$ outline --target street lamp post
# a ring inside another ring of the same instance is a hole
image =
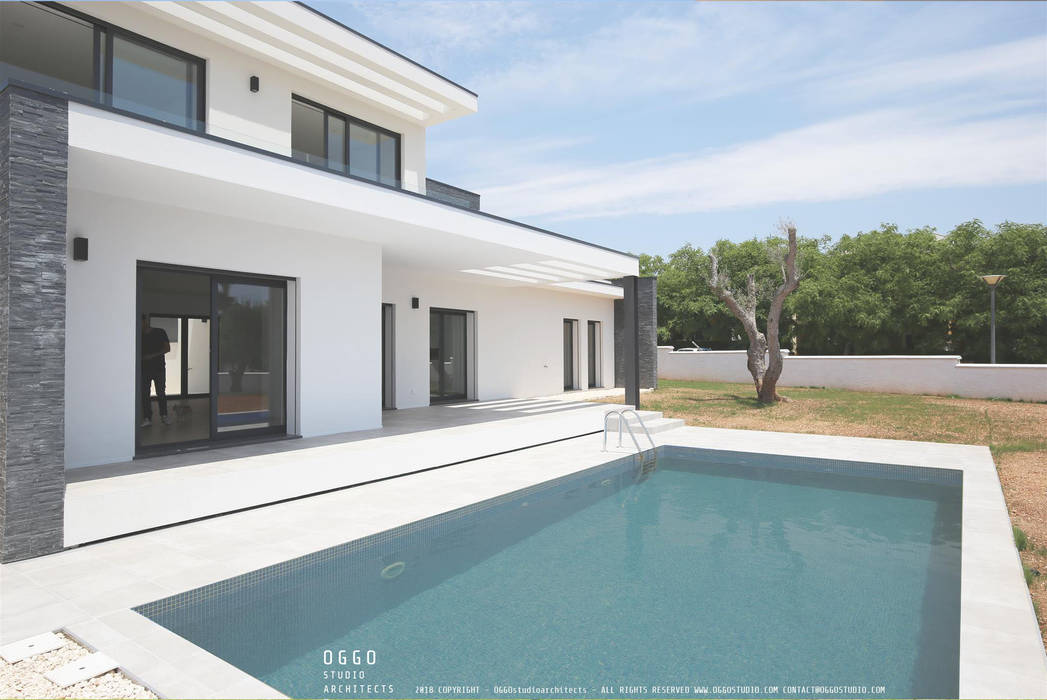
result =
[[[996,314],[995,291],[997,286],[1007,275],[991,274],[993,275],[985,275],[981,277],[988,285],[990,289],[990,304],[991,312],[990,335],[990,364],[996,364]]]

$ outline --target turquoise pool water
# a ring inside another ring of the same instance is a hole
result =
[[[141,607],[143,614],[292,697],[638,697],[700,696],[955,697],[958,692],[959,603],[961,486],[958,472],[660,447],[655,472],[643,479],[631,458]]]

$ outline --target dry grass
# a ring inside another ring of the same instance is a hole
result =
[[[1024,564],[1034,572],[1030,589],[1037,613],[1041,634],[1047,647],[1047,403],[1029,403],[930,396],[890,394],[815,388],[783,388],[780,393],[794,400],[773,405],[758,404],[752,384],[669,381],[662,380],[658,389],[642,398],[644,409],[662,411],[666,416],[685,419],[688,425],[727,428],[986,445],[992,449],[1013,524],[1027,533],[1030,545],[1021,555]]]

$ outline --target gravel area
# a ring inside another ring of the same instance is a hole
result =
[[[64,688],[59,687],[44,677],[44,673],[64,665],[89,654],[89,650],[59,632],[59,637],[65,641],[62,647],[13,664],[0,659],[0,698],[157,698],[155,694],[129,679],[117,670],[96,677]]]

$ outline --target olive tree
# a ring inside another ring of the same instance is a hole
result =
[[[797,236],[795,225],[781,224],[786,234],[786,250],[772,249],[771,255],[776,256],[782,280],[772,292],[769,286],[758,283],[754,270],[747,274],[745,288],[732,290],[730,280],[720,271],[718,257],[714,251],[709,254],[711,266],[707,283],[713,292],[742,324],[749,341],[747,352],[747,367],[753,378],[758,399],[762,403],[771,403],[785,399],[777,394],[776,386],[783,367],[783,363],[779,341],[779,323],[785,299],[800,284],[797,261]],[[766,319],[766,332],[760,331],[757,321],[757,307],[767,296],[770,291],[770,305]]]

